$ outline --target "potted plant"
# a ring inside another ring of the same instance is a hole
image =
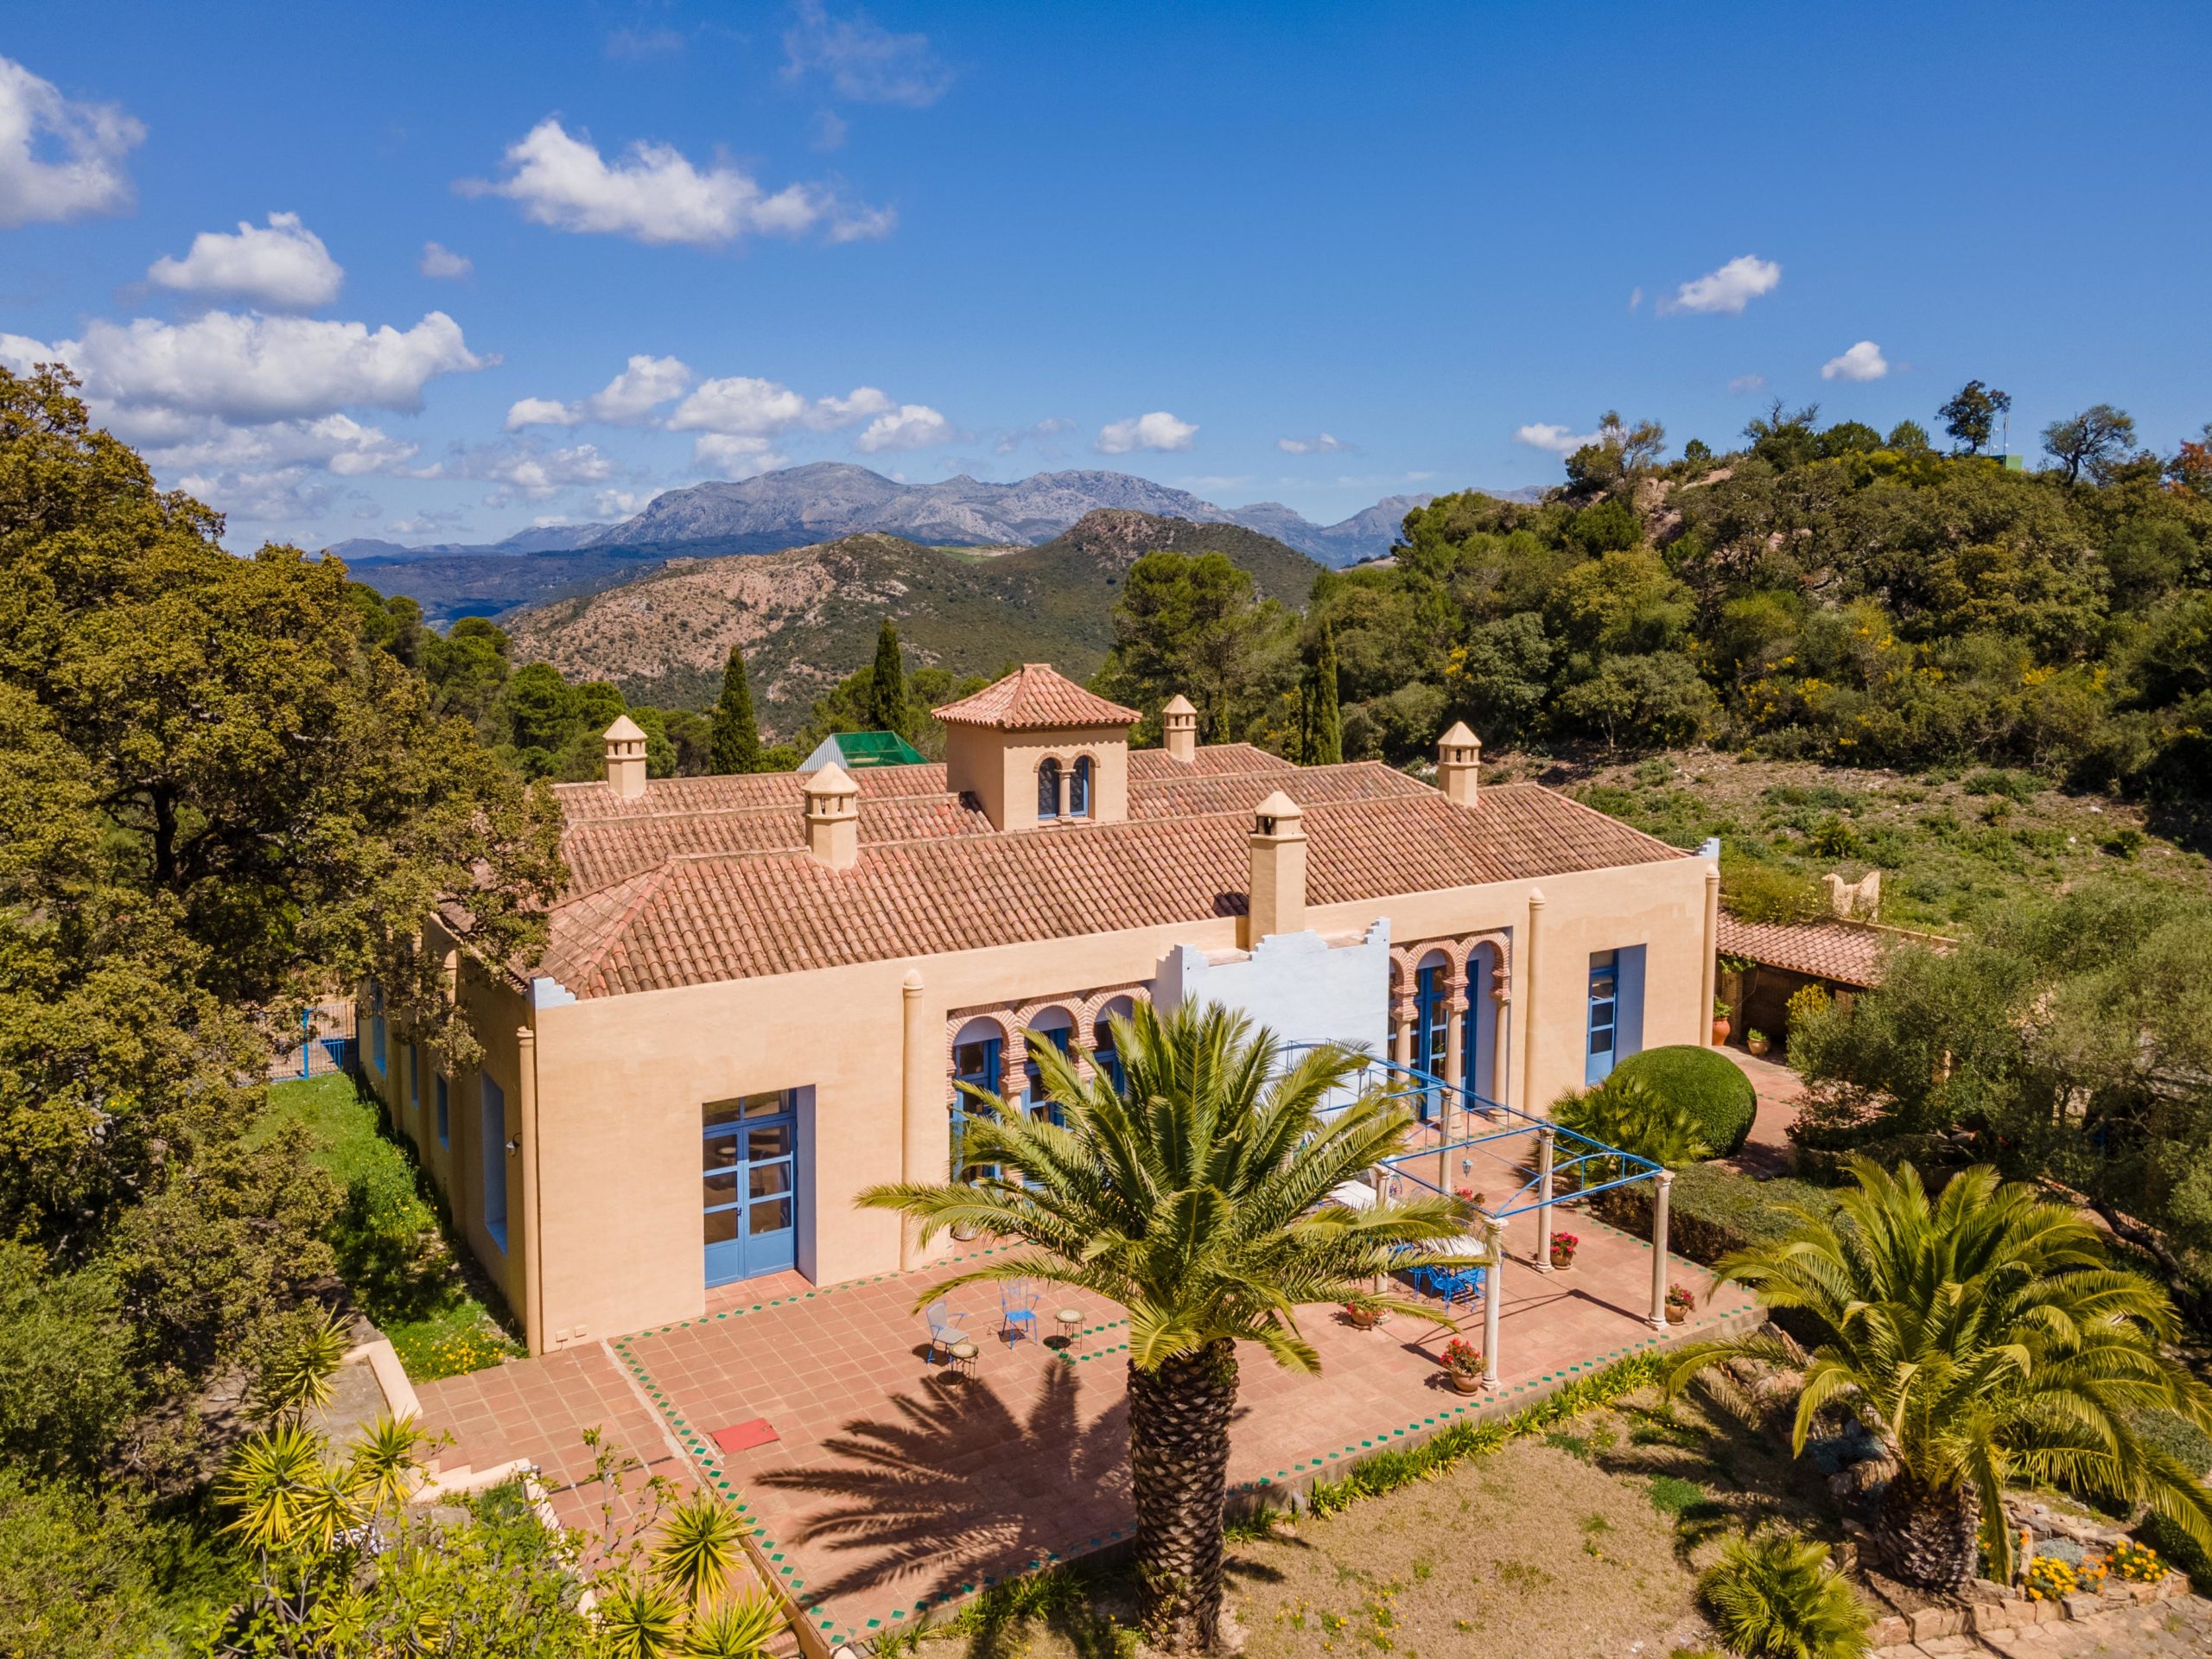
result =
[[[1713,1046],[1719,1046],[1726,1043],[1731,1030],[1729,1017],[1732,1011],[1730,1003],[1716,997],[1713,1006],[1713,1014],[1711,1030]]]
[[[1669,1324],[1682,1324],[1695,1305],[1694,1293],[1687,1286],[1679,1282],[1671,1283],[1665,1297],[1665,1318]]]
[[[1460,1185],[1455,1188],[1455,1196],[1478,1211],[1482,1210],[1485,1201],[1485,1194],[1467,1185]]]
[[[1351,1299],[1344,1305],[1344,1311],[1350,1323],[1357,1330],[1373,1330],[1380,1321],[1383,1310],[1380,1299],[1370,1296],[1362,1296]]]
[[[1770,1043],[1766,1034],[1754,1028],[1746,1032],[1746,1046],[1749,1052],[1754,1056],[1764,1056],[1769,1052]]]
[[[1555,1270],[1563,1271],[1571,1269],[1580,1241],[1578,1236],[1564,1232],[1554,1232],[1550,1236],[1548,1254],[1551,1266]]]
[[[1484,1353],[1463,1338],[1454,1337],[1445,1347],[1440,1356],[1440,1363],[1453,1389],[1461,1394],[1474,1394],[1482,1388],[1485,1363]]]

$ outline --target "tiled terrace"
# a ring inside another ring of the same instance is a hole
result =
[[[805,1609],[813,1632],[834,1643],[928,1618],[996,1580],[1116,1542],[1132,1525],[1126,1462],[1125,1323],[1118,1308],[1089,1296],[1045,1296],[1042,1318],[1071,1301],[1088,1315],[1075,1348],[1000,1342],[996,1287],[977,1285],[953,1294],[953,1311],[982,1351],[972,1377],[925,1363],[926,1330],[913,1305],[943,1270],[813,1289],[795,1280],[685,1323],[422,1389],[426,1416],[457,1439],[448,1457],[480,1465],[520,1455],[538,1460],[564,1520],[595,1520],[600,1499],[581,1433],[594,1424],[654,1471],[705,1480],[742,1508],[767,1566]],[[1584,1241],[1573,1272],[1540,1276],[1528,1262],[1534,1218],[1513,1224],[1501,1315],[1499,1393],[1470,1398],[1452,1392],[1434,1359],[1450,1333],[1399,1320],[1361,1332],[1328,1308],[1308,1309],[1301,1323],[1324,1362],[1318,1376],[1281,1373],[1255,1350],[1244,1355],[1230,1475],[1234,1486],[1289,1495],[1384,1445],[1411,1445],[1454,1420],[1518,1409],[1564,1381],[1650,1344],[1709,1333],[1754,1316],[1751,1298],[1732,1287],[1708,1303],[1709,1275],[1677,1258],[1669,1276],[1696,1287],[1701,1304],[1689,1323],[1661,1334],[1649,1327],[1650,1247],[1583,1215],[1560,1216]],[[764,1418],[777,1438],[747,1450],[723,1451],[715,1433]],[[1459,1325],[1479,1345],[1480,1304],[1461,1310]]]

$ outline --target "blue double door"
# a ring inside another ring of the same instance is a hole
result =
[[[702,1114],[702,1184],[705,1279],[709,1287],[795,1267],[799,1180],[796,1099],[794,1091],[774,1091],[707,1104]]]

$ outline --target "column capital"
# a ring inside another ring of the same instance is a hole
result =
[[[1470,1001],[1464,994],[1454,994],[1446,1001],[1446,1011],[1455,1015],[1464,1014],[1471,1006]]]

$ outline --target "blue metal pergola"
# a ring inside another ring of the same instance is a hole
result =
[[[1517,1184],[1497,1202],[1484,1195],[1477,1207],[1490,1249],[1483,1300],[1486,1383],[1495,1387],[1498,1377],[1497,1342],[1504,1224],[1510,1217],[1533,1212],[1537,1216],[1536,1271],[1550,1272],[1551,1214],[1560,1176],[1571,1173],[1577,1199],[1645,1181],[1655,1182],[1651,1325],[1664,1329],[1669,1172],[1656,1162],[1488,1098],[1408,1064],[1388,1058],[1369,1058],[1346,1086],[1346,1097],[1321,1114],[1332,1117],[1359,1098],[1377,1096],[1387,1103],[1401,1103],[1435,1140],[1385,1160],[1376,1168],[1378,1198],[1396,1198],[1402,1182],[1439,1195],[1472,1193],[1472,1184],[1452,1182],[1450,1166],[1454,1160],[1471,1178],[1475,1159],[1510,1170]],[[1285,1055],[1312,1050],[1319,1044],[1286,1044]],[[1435,1179],[1420,1172],[1433,1161]],[[1517,1145],[1531,1155],[1512,1155]]]

